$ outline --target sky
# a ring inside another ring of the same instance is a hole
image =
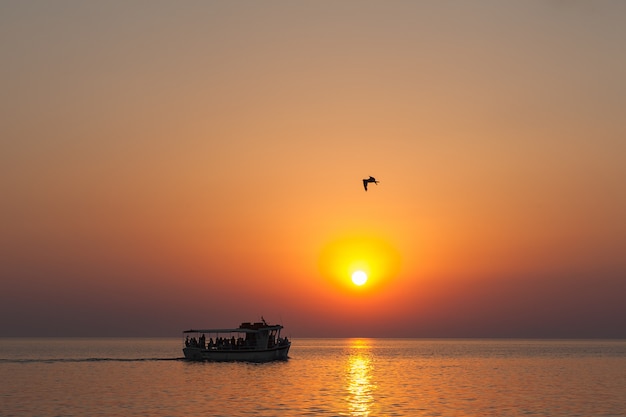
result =
[[[1,1],[0,13],[0,336],[177,336],[187,328],[233,327],[244,321],[281,322],[291,337],[453,337],[626,338],[626,122],[626,1],[592,1],[277,1]],[[352,272],[365,271],[369,280],[360,287],[351,282]],[[371,175],[381,182],[363,190],[362,179]]]

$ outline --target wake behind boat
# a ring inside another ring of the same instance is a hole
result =
[[[184,331],[185,340],[184,355],[186,359],[201,361],[234,361],[265,362],[277,360],[286,360],[291,343],[286,337],[281,337],[282,325],[269,325],[263,320],[255,323],[243,322],[238,328],[228,329],[192,329]]]

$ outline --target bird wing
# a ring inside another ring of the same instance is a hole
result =
[[[367,191],[367,187],[368,181],[369,180],[363,179],[363,184],[365,191]]]

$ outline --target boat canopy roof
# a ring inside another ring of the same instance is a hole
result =
[[[284,327],[281,325],[268,325],[263,327],[255,328],[243,328],[209,329],[191,329],[183,331],[183,333],[257,333],[264,330],[279,330]]]

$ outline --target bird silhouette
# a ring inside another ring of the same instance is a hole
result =
[[[374,177],[370,176],[369,178],[365,179],[362,180],[365,191],[367,191],[368,185],[368,183],[373,183],[378,184],[379,182]]]

